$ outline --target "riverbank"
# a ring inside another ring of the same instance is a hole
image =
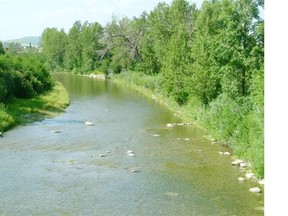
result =
[[[112,79],[114,82],[122,85],[131,87],[162,104],[166,106],[171,110],[185,122],[194,124],[203,129],[210,135],[207,137],[211,142],[227,146],[231,149],[231,155],[233,159],[241,159],[247,162],[250,166],[252,172],[254,172],[258,179],[264,179],[264,136],[263,138],[264,129],[261,124],[261,116],[263,111],[256,113],[252,111],[247,111],[245,104],[241,105],[230,102],[226,98],[222,98],[222,101],[217,101],[204,108],[195,98],[190,98],[186,105],[180,106],[173,99],[166,96],[161,88],[162,84],[162,80],[161,75],[153,76],[132,72],[123,72],[120,74],[114,75]]]
[[[15,99],[10,103],[6,105],[0,104],[0,132],[5,131],[17,125],[31,123],[36,121],[40,121],[46,118],[50,118],[58,115],[63,112],[65,108],[69,105],[69,95],[63,85],[59,82],[55,82],[55,84],[52,90],[31,99]]]

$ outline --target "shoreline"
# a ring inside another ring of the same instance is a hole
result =
[[[0,130],[2,137],[5,131],[12,129],[18,125],[27,124],[43,120],[47,118],[51,118],[57,116],[63,112],[68,107],[70,102],[69,99],[69,95],[67,91],[64,87],[60,82],[56,81],[54,87],[49,91],[30,99],[15,99],[10,103],[2,107],[2,109],[0,110],[2,118],[2,122],[0,126]]]
[[[224,142],[220,140],[215,139],[212,135],[208,133],[208,130],[201,126],[189,113],[184,107],[179,107],[176,102],[166,97],[161,94],[153,92],[154,91],[144,86],[141,86],[134,83],[129,82],[124,78],[120,78],[116,75],[110,80],[117,84],[129,87],[135,90],[149,98],[166,107],[176,115],[182,120],[184,125],[190,125],[192,124],[199,128],[199,129],[204,130],[207,135],[205,138],[211,142],[211,144],[215,144],[222,145],[226,146],[229,150],[229,152],[219,152],[220,155],[229,155],[231,158],[231,165],[240,167],[238,168],[244,170],[247,176],[238,178],[238,182],[248,181],[252,181],[256,182],[264,191],[264,179],[258,178],[256,176],[253,172],[253,170],[251,166],[251,162],[245,158],[240,158],[232,154],[233,148],[229,146]],[[178,124],[173,122],[171,123],[167,123],[167,127]],[[241,163],[235,163],[236,161]],[[254,192],[257,193],[259,192]]]

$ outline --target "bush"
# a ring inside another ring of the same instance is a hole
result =
[[[15,56],[5,55],[0,57],[0,89],[1,93],[0,98],[0,102],[4,102],[10,99],[14,96],[20,98],[30,98],[42,93],[47,90],[50,90],[53,86],[53,81],[50,74],[47,70],[43,65],[41,60],[34,56],[22,55],[24,56]]]

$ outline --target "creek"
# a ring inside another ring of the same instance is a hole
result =
[[[64,85],[70,96],[70,105],[65,112],[57,117],[27,125],[19,126],[5,133],[0,140],[0,215],[17,215],[21,216],[48,215],[104,215],[111,216],[142,215],[209,216],[230,215],[252,216],[264,215],[264,193],[256,194],[249,192],[249,188],[260,185],[250,180],[239,183],[238,177],[245,177],[245,172],[239,168],[231,165],[232,160],[231,156],[220,155],[219,151],[230,151],[226,147],[219,145],[213,145],[205,136],[205,132],[194,126],[177,126],[173,128],[167,128],[166,123],[182,123],[180,119],[164,106],[131,89],[117,85],[111,81],[99,80],[81,76],[63,73],[58,73],[52,76]],[[93,126],[84,125],[86,121],[93,122]]]

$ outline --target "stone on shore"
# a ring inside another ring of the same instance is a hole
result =
[[[244,161],[238,159],[238,160],[233,161],[231,164],[231,165],[240,166],[240,164],[244,162]]]
[[[168,123],[165,125],[169,128],[174,128],[175,126],[175,124],[169,123]]]
[[[252,179],[255,175],[252,173],[246,173],[245,175],[246,179]]]
[[[260,180],[257,182],[261,185],[264,185],[264,179]]]

